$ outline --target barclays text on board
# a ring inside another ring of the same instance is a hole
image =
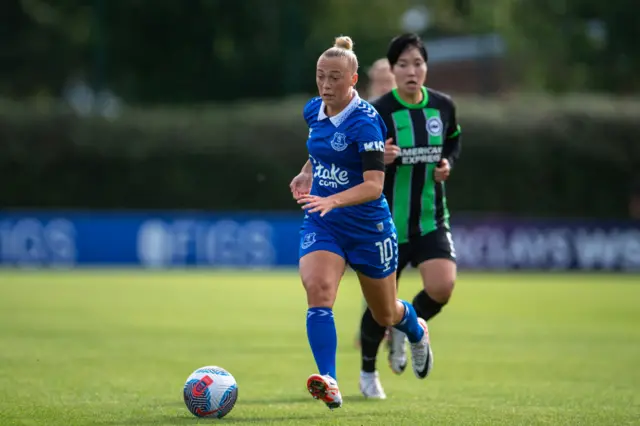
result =
[[[145,268],[197,267],[264,268],[296,266],[297,262],[301,216],[294,214],[241,214],[131,213],[33,213],[0,214],[0,265],[29,268],[72,268],[76,266],[137,266]],[[640,223],[622,222],[611,223],[559,220],[554,221],[492,220],[460,218],[452,226],[460,269],[508,270],[513,269],[542,270],[599,270],[640,272]]]

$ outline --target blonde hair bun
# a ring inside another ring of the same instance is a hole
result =
[[[346,36],[340,36],[335,39],[335,42],[334,47],[336,47],[351,51],[353,50],[353,45],[354,45],[353,41],[350,37]]]

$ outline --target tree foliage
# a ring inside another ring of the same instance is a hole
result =
[[[633,0],[613,0],[606,2],[595,0],[463,0],[454,1],[436,0],[433,4],[440,17],[439,23],[453,30],[496,31],[504,36],[509,47],[509,55],[519,66],[524,84],[533,89],[542,89],[559,92],[574,91],[599,91],[625,94],[640,91],[640,58],[636,46],[640,36],[640,2]]]
[[[105,86],[132,103],[185,103],[235,99],[269,98],[314,90],[313,69],[318,55],[331,44],[333,37],[346,33],[354,38],[362,66],[382,56],[390,38],[401,31],[401,16],[410,6],[423,5],[431,12],[431,25],[424,36],[459,35],[473,33],[499,32],[507,41],[512,62],[517,64],[525,86],[534,89],[557,91],[605,91],[617,93],[637,92],[640,88],[640,57],[635,46],[640,37],[640,3],[636,0],[400,0],[241,0],[3,0],[0,10],[0,95],[16,97],[59,95],[66,81],[73,76],[82,76],[98,89]]]
[[[399,18],[407,1],[372,0],[368,2],[335,0],[241,0],[3,0],[0,26],[5,34],[0,40],[3,64],[7,64],[0,72],[0,92],[14,96],[57,95],[71,75],[84,75],[95,87],[107,87],[133,102],[175,103],[279,96],[291,93],[314,90],[313,70],[318,55],[332,43],[335,36],[347,34],[354,38],[361,62],[365,64],[382,55],[390,37],[398,31]]]

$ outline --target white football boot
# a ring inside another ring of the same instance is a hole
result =
[[[433,355],[430,344],[429,333],[427,324],[425,320],[421,318],[418,318],[418,322],[425,332],[422,338],[418,343],[410,343],[412,355],[412,364],[414,372],[417,378],[422,379],[426,378],[429,374],[433,366]]]
[[[372,373],[361,371],[360,376],[360,390],[364,397],[370,399],[386,399],[386,395],[383,389],[379,379],[379,375],[377,371]]]
[[[399,375],[403,373],[407,365],[406,340],[406,335],[402,332],[394,328],[391,328],[390,333],[390,338],[388,342],[388,362],[391,369],[395,374]]]
[[[314,399],[318,399],[322,401],[332,410],[336,408],[340,408],[342,405],[342,396],[338,387],[337,381],[328,375],[312,374],[307,381],[307,389]]]

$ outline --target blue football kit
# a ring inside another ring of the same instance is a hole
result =
[[[311,195],[327,197],[346,190],[364,182],[363,156],[369,153],[384,153],[384,136],[387,130],[383,120],[372,106],[355,94],[349,105],[340,113],[332,117],[326,115],[324,102],[318,97],[313,98],[305,105],[303,114],[309,128],[307,146],[313,169],[313,180]],[[326,250],[342,256],[352,268],[371,278],[383,278],[396,271],[398,251],[396,231],[386,198],[382,194],[378,199],[357,205],[333,209],[322,217],[317,213],[306,213],[300,234],[299,257],[318,250]]]
[[[327,197],[340,193],[364,182],[363,172],[370,170],[384,171],[384,137],[387,132],[385,124],[374,108],[355,93],[349,105],[340,113],[331,117],[326,116],[324,102],[318,97],[311,99],[304,108],[304,116],[309,128],[307,146],[313,170],[312,196]],[[332,252],[344,258],[351,268],[370,278],[379,279],[396,273],[398,259],[398,248],[396,230],[386,198],[382,193],[379,198],[361,204],[333,209],[321,218],[319,212],[306,214],[300,233],[299,257],[320,250]],[[314,398],[322,399],[330,409],[342,406],[342,398],[337,386],[336,365],[337,335],[332,307],[314,306],[307,309],[306,327],[308,340],[318,369],[319,374],[312,374],[307,380],[307,388]],[[414,372],[425,370],[418,360],[426,365],[428,345],[425,329],[419,322],[415,310],[408,301],[400,301],[404,307],[402,319],[393,327],[405,333],[410,342],[419,346],[412,346]]]

